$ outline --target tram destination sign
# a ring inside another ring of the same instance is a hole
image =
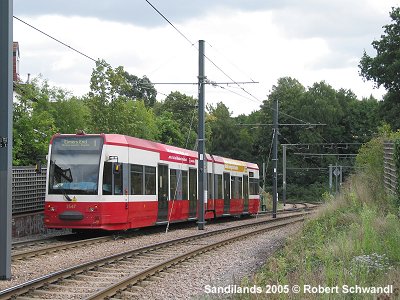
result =
[[[54,139],[53,144],[53,148],[57,148],[59,150],[70,150],[89,151],[100,150],[100,149],[102,145],[102,141],[100,137],[59,137]]]

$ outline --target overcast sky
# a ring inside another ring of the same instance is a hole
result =
[[[274,0],[191,0],[151,0],[150,2],[162,12],[190,41],[186,40],[176,31],[144,0],[14,0],[14,15],[91,57],[104,59],[114,67],[122,66],[130,73],[140,77],[146,75],[153,82],[197,82],[198,68],[197,40],[206,40],[205,53],[218,68],[206,60],[206,75],[209,80],[217,82],[230,82],[225,73],[235,81],[256,81],[260,84],[235,85],[218,87],[206,86],[206,103],[224,102],[236,116],[241,113],[248,114],[257,109],[280,77],[291,76],[307,87],[316,82],[324,81],[337,89],[351,89],[360,99],[372,95],[381,100],[384,89],[373,89],[373,82],[364,82],[359,75],[358,65],[364,50],[374,57],[376,53],[370,44],[384,33],[382,26],[390,23],[390,8],[400,6],[400,0]],[[64,88],[79,96],[88,92],[90,78],[94,62],[72,51],[14,19],[14,40],[20,43],[20,76],[25,82],[28,72],[34,77],[40,74],[53,85]],[[156,85],[160,101],[173,90],[197,97],[197,85]]]

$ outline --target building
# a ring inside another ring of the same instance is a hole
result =
[[[18,82],[20,81],[19,72],[19,62],[20,58],[19,43],[17,42],[13,42],[13,82]]]

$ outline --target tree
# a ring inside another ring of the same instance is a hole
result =
[[[159,131],[157,127],[156,118],[151,108],[146,107],[143,101],[139,100],[135,101],[130,100],[126,101],[123,97],[112,102],[109,107],[110,114],[109,133],[118,133],[150,140],[157,140],[158,138]]]
[[[123,74],[127,81],[130,86],[128,89],[124,90],[122,94],[126,96],[131,99],[138,100],[138,99],[143,100],[145,105],[148,107],[152,107],[155,105],[156,101],[157,92],[150,80],[145,76],[140,78],[125,71]]]
[[[97,62],[92,74],[90,86],[91,90],[84,100],[90,112],[90,121],[89,128],[91,132],[114,133],[124,134],[153,140],[158,138],[155,116],[151,108],[145,105],[145,101],[137,97],[138,94],[143,94],[144,88],[132,85],[132,81],[138,81],[136,76],[128,74],[121,66],[114,69],[103,60]],[[155,94],[150,92],[150,96]]]
[[[400,105],[399,101],[400,97],[399,93],[391,92],[389,92],[384,95],[383,100],[384,101],[379,102],[379,118],[383,121],[387,122],[391,127],[394,130],[399,130],[400,128],[400,117],[399,119],[400,111]]]
[[[187,148],[186,141],[187,136],[182,132],[180,128],[180,124],[175,120],[172,113],[168,111],[164,111],[157,117],[156,121],[159,132],[159,140],[161,143],[178,146],[185,148]]]
[[[372,41],[373,48],[377,51],[377,55],[374,57],[370,57],[365,51],[362,57],[359,65],[360,69],[360,73],[365,79],[374,81],[378,87],[382,85],[390,92],[400,93],[400,7],[392,8],[390,15],[393,23],[383,26],[384,33],[379,40]]]
[[[324,81],[319,82],[306,89],[295,79],[287,77],[278,80],[278,85],[274,86],[261,108],[260,123],[271,124],[273,110],[272,103],[276,98],[279,103],[279,123],[298,124],[326,124],[322,126],[301,126],[297,125],[287,126],[283,125],[279,126],[279,139],[281,143],[290,144],[312,144],[314,145],[288,147],[287,166],[296,170],[288,170],[287,176],[289,197],[299,197],[305,193],[304,186],[308,189],[307,193],[319,198],[321,190],[326,184],[326,174],[313,168],[325,168],[330,164],[336,164],[338,157],[305,155],[301,152],[330,154],[339,153],[337,154],[356,153],[358,145],[348,146],[345,150],[333,147],[329,150],[318,144],[364,142],[369,140],[376,131],[379,121],[377,116],[378,102],[372,98],[359,101],[352,91],[342,89],[336,90]],[[259,133],[256,144],[259,144],[260,153],[267,159],[271,148],[271,126],[263,126]],[[345,165],[349,165],[353,162],[349,161]],[[268,175],[272,172],[267,170]]]
[[[175,146],[186,147],[190,149],[196,148],[197,132],[198,119],[197,106],[197,100],[190,96],[188,96],[179,92],[171,92],[165,99],[164,101],[158,104],[154,107],[155,114],[159,117],[165,118],[167,116],[165,112],[171,113],[169,115],[173,120],[179,124],[179,129],[180,133],[175,141],[178,142]],[[180,137],[184,137],[184,143],[179,145],[179,141],[183,139]]]
[[[238,126],[237,119],[232,117],[232,114],[226,105],[219,101],[215,107],[211,105],[207,106],[208,114],[206,120],[206,127],[210,131],[210,136],[207,140],[207,151],[213,154],[245,161],[254,161],[252,153],[253,138],[249,131],[250,128],[243,126]],[[244,117],[242,115],[241,120],[243,121]]]
[[[50,139],[57,131],[54,118],[51,114],[49,107],[49,100],[54,90],[50,89],[46,81],[41,81],[40,78],[36,78],[29,84],[16,84],[17,99],[13,105],[14,110],[13,119],[13,165],[30,165],[35,164],[37,158],[43,160],[47,152]]]
[[[74,97],[67,99],[57,99],[57,101],[50,103],[51,113],[55,121],[55,125],[58,129],[60,133],[66,133],[73,134],[81,130],[87,132],[89,129],[89,125],[88,121],[90,118],[90,111],[85,102],[79,98]]]

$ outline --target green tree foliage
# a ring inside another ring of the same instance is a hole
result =
[[[386,122],[386,123],[390,124],[391,128],[396,129],[394,130],[400,129],[400,117],[399,119],[400,111],[400,105],[399,101],[400,97],[400,93],[390,92],[389,92],[384,95],[383,99],[384,100],[379,103],[379,109],[378,113],[381,120]]]
[[[158,117],[156,121],[157,123],[157,127],[159,131],[159,141],[166,144],[180,146],[187,148],[186,142],[187,138],[181,130],[180,125],[174,118],[172,113],[168,111],[164,111]]]
[[[124,95],[131,99],[137,100],[138,99],[143,100],[145,105],[148,107],[152,107],[155,105],[156,101],[157,92],[150,80],[145,76],[140,78],[125,71],[123,74],[127,81],[130,86],[128,89],[123,92],[123,96]]]
[[[88,107],[83,100],[73,97],[68,99],[62,98],[58,98],[55,102],[51,102],[51,113],[54,119],[56,127],[60,133],[68,134],[73,134],[80,131],[88,132],[88,121],[90,118],[90,112]]]
[[[137,77],[129,74],[121,67],[113,68],[104,61],[98,61],[95,68],[92,73],[90,86],[91,90],[85,98],[85,102],[89,109],[91,118],[88,127],[91,132],[102,133],[115,133],[124,134],[149,139],[157,139],[158,135],[155,116],[151,108],[145,105],[152,103],[151,97],[155,97],[155,93],[150,91],[147,97],[145,92],[147,88],[140,86],[139,81]],[[136,97],[139,95],[146,96],[146,101]],[[143,82],[151,83],[146,77]]]
[[[394,129],[400,129],[400,122],[398,116],[400,109],[400,23],[400,7],[394,7],[390,13],[390,16],[392,20],[391,24],[383,26],[384,30],[384,34],[379,39],[372,42],[373,47],[377,53],[375,57],[369,56],[365,51],[360,61],[359,67],[361,76],[365,79],[375,82],[377,87],[382,86],[389,92],[384,96],[384,100],[380,105],[380,109],[379,113],[382,120],[389,123]]]
[[[208,141],[207,151],[213,154],[245,161],[253,161],[254,158],[252,154],[253,137],[247,126],[239,126],[239,124],[246,124],[248,119],[244,116],[233,118],[231,113],[226,105],[220,102],[215,106],[209,105],[207,109],[208,113],[206,125],[210,129],[211,136]]]
[[[154,140],[158,139],[158,130],[155,116],[152,110],[146,107],[143,101],[136,100],[138,101],[127,100],[122,97],[112,102],[108,107],[110,111],[109,130],[107,133],[118,133],[145,139]]]
[[[390,16],[392,20],[392,23],[384,26],[384,33],[379,40],[372,41],[372,45],[377,52],[376,57],[370,57],[365,51],[361,59],[359,67],[360,67],[360,73],[365,79],[374,81],[378,87],[382,85],[389,91],[399,93],[400,91],[400,32],[400,7],[391,9]]]
[[[290,78],[280,78],[261,108],[260,123],[272,124],[273,99],[277,99],[279,103],[279,123],[284,124],[302,124],[302,126],[297,125],[289,126],[283,125],[279,127],[279,137],[280,143],[292,144],[351,143],[359,142],[363,143],[367,141],[373,136],[380,121],[377,115],[379,103],[373,98],[360,100],[349,90],[336,90],[323,81],[312,85],[306,90],[297,80]],[[303,153],[337,154],[356,153],[359,145],[351,145],[344,149],[338,148],[326,149],[327,146],[293,147],[288,148],[288,168],[299,168],[292,170],[288,170],[288,195],[297,198],[306,195],[311,196],[314,192],[314,197],[318,198],[322,190],[327,187],[327,171],[319,168],[327,168],[329,164],[352,165],[351,161],[339,161],[340,156],[325,156],[298,154]],[[271,149],[271,127],[264,126],[261,131],[261,135],[256,139],[260,145],[260,153],[266,161]],[[319,127],[306,124],[324,124]],[[271,174],[270,169],[266,173]],[[267,185],[271,184],[269,179]]]
[[[194,149],[196,145],[197,135],[198,115],[197,104],[197,100],[190,96],[188,96],[179,92],[171,92],[165,99],[165,100],[154,107],[155,114],[165,120],[166,112],[172,117],[173,122],[168,124],[176,129],[172,130],[176,133],[179,132],[177,136],[166,135],[167,131],[162,132],[162,141],[173,141],[176,146],[185,147],[190,149]],[[164,131],[167,128],[163,128]],[[176,126],[177,123],[178,129]]]
[[[16,88],[17,98],[13,105],[14,112],[13,117],[13,165],[31,165],[35,163],[36,159],[43,159],[47,151],[50,138],[57,130],[54,118],[51,114],[49,99],[51,95],[57,92],[54,90],[50,90],[47,82],[42,82],[38,79],[34,79],[30,84],[17,84]]]

